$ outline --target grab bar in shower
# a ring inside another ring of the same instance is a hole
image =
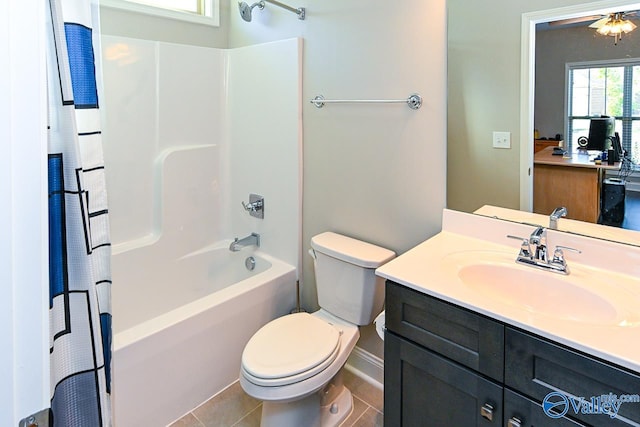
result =
[[[398,103],[403,103],[408,105],[410,109],[416,110],[420,108],[422,104],[422,97],[418,94],[411,94],[408,98],[404,99],[375,100],[344,100],[340,99],[336,100],[331,100],[325,99],[321,94],[309,101],[313,104],[318,108],[322,108],[326,103],[375,103],[379,104]]]

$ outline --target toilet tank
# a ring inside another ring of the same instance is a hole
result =
[[[311,246],[313,251],[318,302],[321,308],[347,321],[357,325],[369,325],[382,309],[384,304],[384,279],[375,275],[375,269],[395,257],[395,253],[387,249],[333,232],[327,232],[314,236],[311,240]]]

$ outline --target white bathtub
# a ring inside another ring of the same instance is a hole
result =
[[[112,259],[113,281],[112,301],[114,327],[112,393],[115,427],[163,426],[172,422],[237,380],[239,374],[241,353],[247,341],[265,323],[290,311],[294,307],[296,274],[293,266],[248,248],[232,253],[225,242],[213,249],[203,251],[183,257],[169,257],[151,246],[116,254]],[[244,266],[247,256],[255,257],[257,267],[251,272]]]

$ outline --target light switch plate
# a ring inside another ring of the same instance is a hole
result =
[[[507,149],[511,148],[511,136],[510,132],[506,132],[494,131],[493,134],[493,148],[498,148]]]

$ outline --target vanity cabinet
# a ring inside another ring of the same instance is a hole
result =
[[[589,356],[513,328],[505,328],[505,385],[539,402],[543,401],[546,395],[552,391],[557,391],[569,396],[576,396],[569,403],[568,412],[573,417],[585,423],[597,426],[637,426],[640,422],[640,400],[634,403],[630,402],[621,404],[616,419],[606,414],[596,414],[592,413],[597,407],[598,398],[612,394],[617,396],[634,395],[640,398],[640,376]],[[573,404],[580,408],[577,414],[573,408]]]
[[[591,397],[612,394],[620,395],[640,395],[640,377],[634,373],[520,330],[509,325],[387,280],[385,351],[384,424],[388,426],[502,426],[513,427],[536,426],[568,427],[585,426],[640,426],[640,403],[622,403],[616,418],[588,413]],[[555,419],[546,415],[541,407],[546,395],[553,391],[560,391],[575,398],[562,418]],[[576,415],[572,405],[581,407]]]

